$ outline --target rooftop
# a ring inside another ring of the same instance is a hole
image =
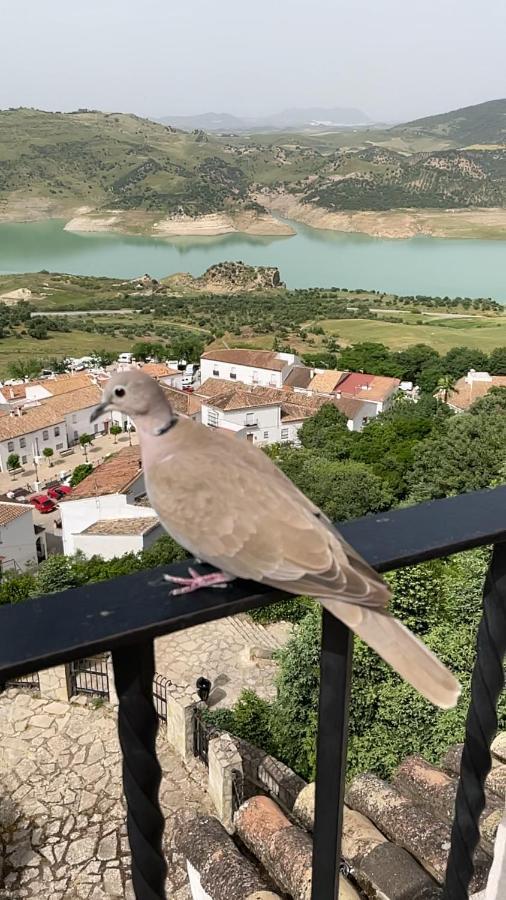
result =
[[[466,410],[477,400],[485,396],[493,387],[506,387],[506,376],[493,375],[487,380],[469,379],[469,376],[463,377],[456,381],[454,390],[449,392],[447,401],[449,405],[460,410]]]
[[[65,415],[97,405],[101,398],[101,391],[99,387],[94,385],[89,385],[83,389],[70,391],[59,396],[43,400],[36,406],[25,408],[20,415],[16,413],[0,417],[0,440],[6,440],[36,431],[63,422]]]
[[[146,363],[141,366],[143,372],[156,379],[178,375],[181,373],[176,369],[174,369],[162,363]]]
[[[0,526],[4,526],[8,524],[12,521],[32,511],[32,507],[31,505],[14,502],[0,502]]]
[[[352,373],[347,375],[339,385],[337,389],[340,394],[358,399],[379,402],[386,400],[400,386],[400,379],[383,376],[372,375],[364,373]]]
[[[92,376],[87,373],[77,373],[75,374],[63,374],[52,377],[43,378],[12,385],[7,385],[0,387],[0,391],[6,399],[13,400],[20,400],[26,398],[26,390],[33,387],[41,387],[48,391],[52,396],[56,396],[76,390],[80,390],[93,384],[93,377],[96,381],[96,376]]]
[[[214,361],[266,369],[281,371],[287,366],[287,361],[279,358],[278,354],[272,351],[244,349],[219,349],[204,353],[201,358]]]
[[[307,388],[311,380],[311,370],[309,367],[299,364],[294,366],[285,379],[284,383],[284,387],[297,388]]]
[[[348,373],[346,372],[335,370],[325,370],[327,371],[315,374],[309,383],[308,390],[321,393],[332,393],[343,380]]]
[[[96,496],[118,493],[124,493],[141,471],[141,460],[139,447],[133,446],[124,448],[109,458],[98,466],[72,490],[72,494],[62,502],[70,502]]]
[[[183,391],[176,388],[169,387],[162,384],[161,386],[174,411],[180,414],[188,416],[192,416],[199,412],[202,402],[202,398],[194,393],[187,391]]]
[[[114,536],[117,535],[143,535],[148,533],[159,525],[159,519],[155,516],[146,516],[142,517],[130,518],[107,519],[101,520],[94,523],[82,531],[81,534]]]

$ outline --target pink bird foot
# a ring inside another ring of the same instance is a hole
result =
[[[163,576],[166,581],[180,585],[169,592],[173,596],[191,593],[202,588],[209,587],[218,588],[225,587],[228,582],[235,580],[233,576],[223,572],[215,572],[201,576],[193,567],[188,569],[190,577],[183,577],[166,574]]]

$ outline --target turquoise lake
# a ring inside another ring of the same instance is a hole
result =
[[[317,286],[375,289],[402,294],[419,294],[446,296],[490,297],[506,302],[506,241],[466,240],[446,240],[422,237],[405,240],[390,240],[312,229],[293,222],[297,234],[292,237],[252,237],[241,235],[214,237],[157,239],[110,234],[76,234],[64,231],[62,221],[51,220],[37,223],[0,224],[0,273],[31,272],[45,269],[54,272],[132,278],[146,272],[157,278],[183,271],[199,276],[208,266],[220,261],[241,260],[249,264],[278,266],[283,279],[290,288]]]

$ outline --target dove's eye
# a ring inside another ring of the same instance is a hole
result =
[[[118,387],[114,389],[114,393],[116,397],[120,398],[124,397],[125,393],[125,389],[121,387]]]

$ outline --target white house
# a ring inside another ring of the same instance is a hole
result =
[[[33,510],[30,505],[13,502],[0,502],[0,572],[11,571],[19,573],[35,568],[38,562],[35,532],[33,518]]]
[[[81,549],[86,556],[98,554],[107,559],[131,551],[135,552],[149,545],[164,533],[153,510],[144,504],[145,488],[139,448],[135,446],[122,449],[93,470],[60,505],[64,554],[70,555]]]
[[[161,524],[154,511],[146,508],[141,509],[143,516],[139,516],[139,509],[133,508],[137,512],[137,516],[130,516],[113,519],[100,519],[79,533],[73,535],[74,552],[81,551],[88,559],[97,554],[105,559],[119,557],[131,552],[139,552],[149,547],[165,533]]]
[[[201,358],[201,383],[210,378],[218,378],[224,380],[240,382],[249,385],[258,385],[281,388],[294,366],[301,361],[296,355],[271,351],[239,349],[221,349],[205,352]]]
[[[34,405],[16,409],[7,414],[0,416],[0,471],[7,471],[7,459],[11,453],[19,454],[21,465],[32,463],[34,457],[42,457],[44,448],[51,448],[55,454],[77,443],[81,434],[91,432],[90,415],[101,399],[101,389],[95,385],[90,385],[80,390],[73,391],[41,401]],[[110,413],[104,413],[95,424],[94,429],[95,433],[107,431],[110,423]]]

